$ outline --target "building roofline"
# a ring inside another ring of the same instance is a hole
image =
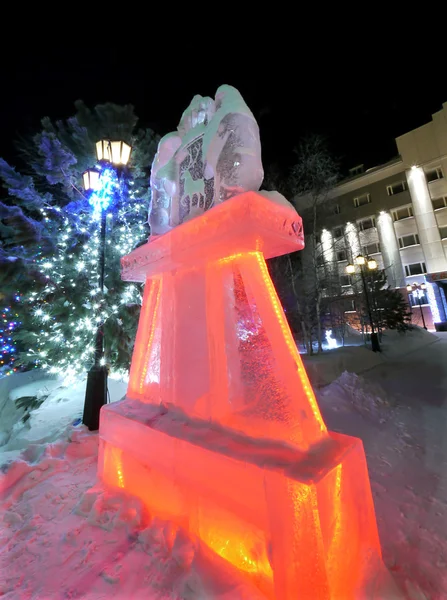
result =
[[[361,174],[351,177],[343,179],[334,186],[328,196],[333,198],[343,194],[352,192],[358,189],[405,171],[407,167],[404,164],[400,155],[393,158],[388,162],[371,168]]]
[[[360,179],[372,173],[376,173],[382,170],[386,169],[399,163],[403,164],[401,156],[397,155],[385,163],[372,167],[361,173],[351,176],[346,177],[341,180],[337,183],[335,187],[343,186],[346,183],[351,182],[355,180]]]

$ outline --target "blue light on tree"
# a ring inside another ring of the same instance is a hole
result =
[[[99,218],[101,212],[109,207],[113,200],[118,184],[117,175],[115,171],[112,167],[105,167],[101,172],[96,189],[92,193],[89,198],[89,203],[93,206],[95,218]]]
[[[20,323],[17,319],[18,315],[13,307],[5,307],[0,313],[1,318],[0,323],[0,377],[11,374],[17,370],[14,366],[17,349],[14,340],[14,336]],[[21,300],[20,295],[16,294],[14,298],[17,303]]]

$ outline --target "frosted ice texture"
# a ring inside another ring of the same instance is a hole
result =
[[[151,177],[152,203],[149,218],[152,234],[159,235],[242,192],[259,190],[263,177],[259,129],[255,119],[239,92],[233,86],[223,85],[218,88],[215,99],[196,95],[182,116],[176,132],[169,133],[161,139],[152,167]]]

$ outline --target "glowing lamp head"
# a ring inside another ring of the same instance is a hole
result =
[[[100,172],[94,169],[89,169],[82,174],[83,180],[83,184],[85,191],[93,191],[97,189],[99,184]]]
[[[352,264],[348,264],[346,267],[346,273],[349,274],[354,274],[355,270],[355,266]]]
[[[409,283],[406,287],[406,288],[408,292],[412,292],[413,288],[414,287],[410,284]]]
[[[127,165],[129,161],[132,149],[130,145],[123,141],[100,140],[96,144],[96,152],[98,161],[103,161],[112,163],[114,166]]]
[[[355,259],[355,263],[360,266],[364,265],[366,261],[365,262],[365,257],[361,255],[358,255]]]
[[[369,261],[368,259],[367,265],[369,270],[376,270],[378,265],[376,260],[372,259],[370,259]]]

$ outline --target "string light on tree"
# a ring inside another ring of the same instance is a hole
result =
[[[19,316],[14,306],[7,306],[1,311],[0,336],[0,376],[8,376],[17,371],[16,367],[14,365],[16,360],[17,346],[14,338],[20,325]],[[21,297],[19,293],[17,293],[14,298],[14,302],[20,302]]]

